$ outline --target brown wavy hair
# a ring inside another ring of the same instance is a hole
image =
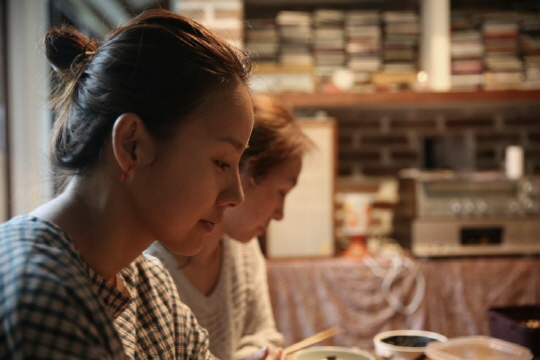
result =
[[[302,131],[295,119],[292,111],[288,108],[278,99],[269,95],[256,94],[252,96],[254,115],[254,125],[248,146],[242,156],[240,164],[242,172],[246,172],[252,177],[255,182],[262,180],[274,167],[278,166],[291,157],[296,156],[302,156],[314,146],[312,142]]]

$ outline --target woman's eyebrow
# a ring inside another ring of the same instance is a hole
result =
[[[231,136],[225,136],[221,138],[220,137],[219,141],[226,142],[230,144],[235,148],[240,151],[242,151],[247,147],[240,141]]]

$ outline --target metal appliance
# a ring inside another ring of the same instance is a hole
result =
[[[394,236],[405,247],[410,249],[413,255],[435,257],[442,256],[540,254],[540,176],[530,176],[517,179],[509,179],[503,173],[485,172],[458,174],[449,171],[423,172],[417,171],[401,174],[399,181],[399,191],[400,199],[394,217]]]

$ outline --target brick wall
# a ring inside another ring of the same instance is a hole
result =
[[[338,149],[340,177],[359,176],[395,176],[401,168],[426,166],[426,159],[433,156],[430,151],[442,150],[447,161],[462,157],[461,163],[451,164],[462,170],[478,170],[482,171],[503,170],[505,148],[509,145],[522,145],[525,151],[525,173],[540,174],[540,99],[538,104],[498,106],[494,104],[488,105],[463,104],[455,106],[425,107],[410,105],[400,107],[363,109],[326,109],[327,113],[337,119],[339,144]],[[430,147],[430,144],[449,144],[449,147]]]
[[[212,30],[223,38],[229,41],[237,46],[241,47],[243,43],[243,30],[244,8],[242,0],[177,0],[176,7],[177,12],[184,15],[197,20]]]

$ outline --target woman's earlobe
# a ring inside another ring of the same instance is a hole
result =
[[[131,169],[131,167],[128,167],[128,168],[122,171],[120,178],[121,181],[124,182],[126,180]]]

